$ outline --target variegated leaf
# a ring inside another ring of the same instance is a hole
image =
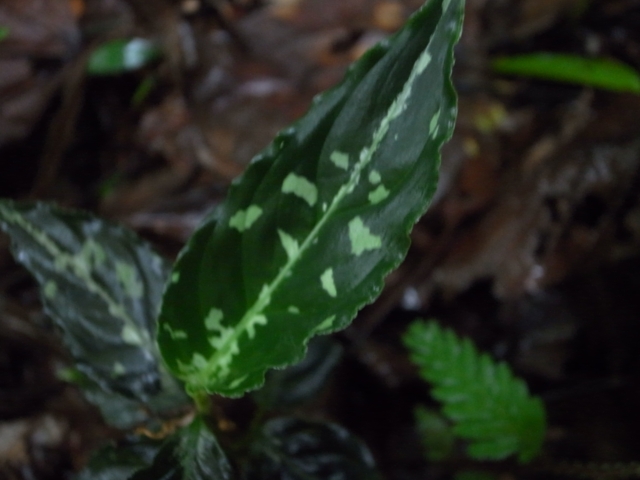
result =
[[[436,187],[441,145],[451,136],[456,114],[456,97],[450,81],[454,46],[460,34],[464,0],[430,0],[397,35],[373,48],[353,65],[341,84],[317,98],[306,116],[276,137],[273,143],[253,161],[214,216],[198,229],[178,259],[162,304],[159,334],[159,345],[168,367],[187,384],[187,391],[195,397],[214,392],[234,397],[261,385],[266,368],[288,365],[302,358],[309,338],[346,327],[360,308],[380,294],[384,277],[401,262],[409,246],[409,231],[427,207]]]
[[[156,318],[165,282],[169,274],[169,265],[131,231],[84,213],[61,209],[49,204],[20,203],[0,199],[0,228],[10,235],[14,257],[27,268],[38,281],[45,310],[62,330],[64,340],[76,362],[76,367],[90,379],[86,386],[88,397],[101,407],[108,421],[118,427],[125,428],[145,419],[149,411],[171,410],[185,403],[186,397],[182,389],[161,365],[160,357],[155,340]],[[128,411],[112,412],[115,404]],[[100,394],[94,382],[105,392]]]

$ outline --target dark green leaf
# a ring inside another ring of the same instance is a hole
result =
[[[155,341],[156,317],[164,284],[168,274],[168,264],[130,231],[85,213],[63,210],[47,204],[17,203],[0,199],[0,227],[11,236],[13,254],[35,277],[40,286],[42,300],[46,311],[60,328],[78,369],[89,378],[85,383],[89,398],[105,409],[106,417],[122,428],[129,426],[126,419],[141,418],[146,410],[157,411],[171,410],[185,403],[183,391],[161,365]],[[116,403],[121,406],[129,405],[131,409],[117,417]]]
[[[9,28],[7,27],[0,26],[0,41],[1,41],[8,37],[10,32]]]
[[[76,480],[125,480],[133,478],[135,474],[149,468],[160,458],[171,458],[171,451],[173,447],[166,442],[143,440],[132,443],[118,446],[108,446],[100,450],[93,455],[88,465],[76,476]],[[160,480],[160,476],[147,479],[152,480]]]
[[[134,38],[132,39],[118,39],[107,42],[101,45],[91,53],[87,66],[87,70],[90,75],[116,75],[140,69],[160,57],[161,52],[158,46],[149,40],[141,38]]]
[[[161,381],[163,388],[159,394],[150,397],[145,401],[118,394],[102,388],[88,378],[78,384],[87,400],[99,408],[104,419],[108,424],[118,429],[127,430],[135,426],[144,425],[146,429],[153,432],[162,430],[164,422],[171,417],[184,414],[186,410],[190,408],[184,393],[172,378],[163,369],[161,373],[164,377]]]
[[[108,446],[94,454],[88,466],[77,476],[76,480],[231,480],[232,470],[225,456],[212,433],[208,430],[199,417],[189,425],[162,442],[138,439],[133,443],[117,446]]]
[[[129,480],[183,480],[183,471],[175,455],[174,448],[171,444],[161,449],[151,465],[144,469],[137,471]],[[214,478],[211,480],[219,480]]]
[[[274,408],[283,409],[307,401],[315,397],[324,386],[330,375],[342,356],[342,347],[329,337],[318,337],[310,340],[307,354],[302,362],[282,370],[273,370],[267,373],[265,385],[254,394],[254,398],[265,408],[270,409]]]
[[[245,480],[374,480],[381,478],[375,469],[373,458],[366,447],[346,430],[334,424],[309,422],[292,418],[279,418],[269,422],[264,426],[262,434],[251,447],[251,455],[243,476]]]
[[[547,80],[563,82],[622,92],[640,93],[640,73],[632,68],[618,61],[602,58],[589,58],[565,54],[543,53],[533,53],[535,54],[520,55],[496,58],[492,63],[493,69],[498,73],[536,78]]]
[[[450,81],[454,45],[460,36],[463,0],[432,0],[416,13],[398,34],[369,51],[352,67],[342,83],[318,98],[305,117],[282,133],[252,163],[212,219],[201,226],[180,255],[164,298],[160,320],[159,343],[166,362],[173,372],[187,383],[187,391],[196,398],[210,391],[234,397],[262,385],[266,368],[286,366],[303,358],[308,338],[346,327],[360,308],[380,294],[384,277],[400,263],[407,251],[411,227],[427,208],[436,186],[441,146],[452,134],[456,111],[456,97]]]
[[[180,432],[181,438],[178,453],[183,470],[183,480],[228,480],[232,478],[232,469],[225,455],[214,436],[204,423],[201,418],[197,418],[187,428]]]
[[[522,380],[515,378],[506,364],[494,362],[488,355],[479,353],[468,339],[459,339],[452,331],[441,329],[436,322],[423,323],[419,321],[412,324],[404,338],[404,342],[410,350],[412,360],[419,366],[422,377],[433,385],[432,396],[443,403],[443,412],[455,425],[453,430],[456,435],[471,441],[468,452],[472,457],[480,459],[501,459],[517,452],[522,463],[529,461],[538,454],[545,436],[546,423],[544,406],[538,398],[530,396],[526,386]]]

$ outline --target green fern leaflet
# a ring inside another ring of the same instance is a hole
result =
[[[488,354],[479,353],[469,339],[460,339],[452,331],[443,329],[434,321],[426,323],[419,321],[412,324],[404,338],[405,345],[410,349],[412,359],[420,368],[420,375],[433,385],[432,396],[443,404],[443,413],[455,424],[453,433],[470,442],[468,454],[477,459],[501,459],[516,453],[521,462],[528,462],[538,454],[544,438],[546,426],[546,417],[544,407],[540,399],[531,396],[524,382],[516,377],[505,363],[495,361]]]

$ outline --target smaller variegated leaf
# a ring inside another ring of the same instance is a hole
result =
[[[14,257],[31,272],[38,281],[45,310],[60,329],[79,370],[88,377],[88,382],[79,382],[86,386],[88,398],[104,409],[107,421],[114,417],[112,395],[122,395],[115,403],[131,410],[121,413],[120,419],[130,419],[124,423],[115,418],[116,425],[122,428],[145,417],[144,411],[169,411],[185,404],[186,397],[182,389],[162,366],[155,339],[157,314],[163,289],[169,272],[169,264],[131,231],[86,213],[61,209],[45,203],[20,203],[0,199],[0,227],[11,237]]]
[[[190,425],[177,431],[162,441],[153,441],[143,438],[130,438],[128,442],[115,446],[110,445],[100,450],[93,455],[88,465],[77,475],[76,480],[229,480],[233,478],[231,466],[215,437],[200,418],[196,418]]]
[[[163,357],[172,372],[185,381],[189,393],[196,398],[213,392],[234,397],[262,385],[267,368],[285,366],[301,359],[310,337],[342,329],[353,319],[359,309],[379,296],[385,275],[398,266],[408,249],[410,229],[426,209],[436,188],[441,146],[452,134],[456,111],[456,97],[450,80],[454,46],[460,34],[464,0],[430,0],[395,36],[373,48],[352,66],[342,83],[317,98],[306,116],[276,137],[273,143],[255,159],[211,219],[196,231],[177,261],[163,301],[158,338]]]
[[[232,467],[214,435],[205,424],[202,418],[197,417],[190,425],[179,432],[180,440],[176,453],[183,472],[181,480],[230,480],[233,475]]]

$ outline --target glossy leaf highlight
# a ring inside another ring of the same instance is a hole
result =
[[[412,323],[403,340],[411,353],[412,360],[419,366],[421,376],[433,385],[431,395],[443,404],[443,413],[454,423],[453,432],[460,437],[471,441],[467,452],[476,459],[501,459],[517,453],[521,462],[528,462],[537,455],[543,442],[546,428],[545,409],[540,399],[531,396],[523,381],[515,377],[505,363],[493,361],[488,355],[479,353],[468,339],[460,339],[452,331],[443,329],[435,322],[426,323],[420,321]]]
[[[126,480],[135,478],[139,480],[155,480],[162,478],[167,480],[180,478],[175,476],[151,477],[142,474],[153,466],[161,455],[165,458],[171,455],[171,445],[168,449],[168,442],[142,440],[118,446],[109,445],[99,450],[93,454],[87,466],[75,476],[75,480]]]
[[[207,428],[201,418],[196,418],[193,422],[162,441],[153,441],[143,438],[133,438],[128,442],[118,446],[108,446],[95,453],[87,466],[76,476],[77,480],[232,480],[232,469],[225,455],[211,431]]]
[[[225,455],[212,432],[207,427],[201,418],[196,418],[190,425],[180,432],[180,442],[177,451],[178,458],[183,472],[181,480],[230,480],[232,476],[232,469]]]
[[[212,392],[235,397],[262,384],[267,368],[285,366],[303,358],[308,338],[344,328],[361,308],[379,295],[385,276],[399,264],[408,250],[410,229],[426,209],[436,187],[441,145],[451,136],[456,114],[456,97],[450,81],[454,45],[460,36],[463,0],[432,0],[419,10],[395,36],[373,48],[352,66],[342,83],[317,98],[307,115],[277,136],[273,143],[253,161],[245,173],[232,187],[228,197],[215,214],[198,229],[178,259],[163,301],[158,339],[165,361],[174,373],[186,382],[188,392],[196,397]]]
[[[160,57],[161,52],[159,47],[150,40],[142,38],[134,38],[130,39],[118,39],[109,41],[101,45],[92,52],[89,58],[87,66],[87,70],[89,74],[98,76],[115,75],[137,70],[145,66]]]
[[[381,476],[377,473],[372,455],[363,443],[343,428],[333,424],[307,421],[286,417],[270,420],[263,428],[259,435],[251,446],[248,461],[243,470],[242,480],[269,480],[292,479],[316,480],[335,479],[364,480],[380,480]]]

